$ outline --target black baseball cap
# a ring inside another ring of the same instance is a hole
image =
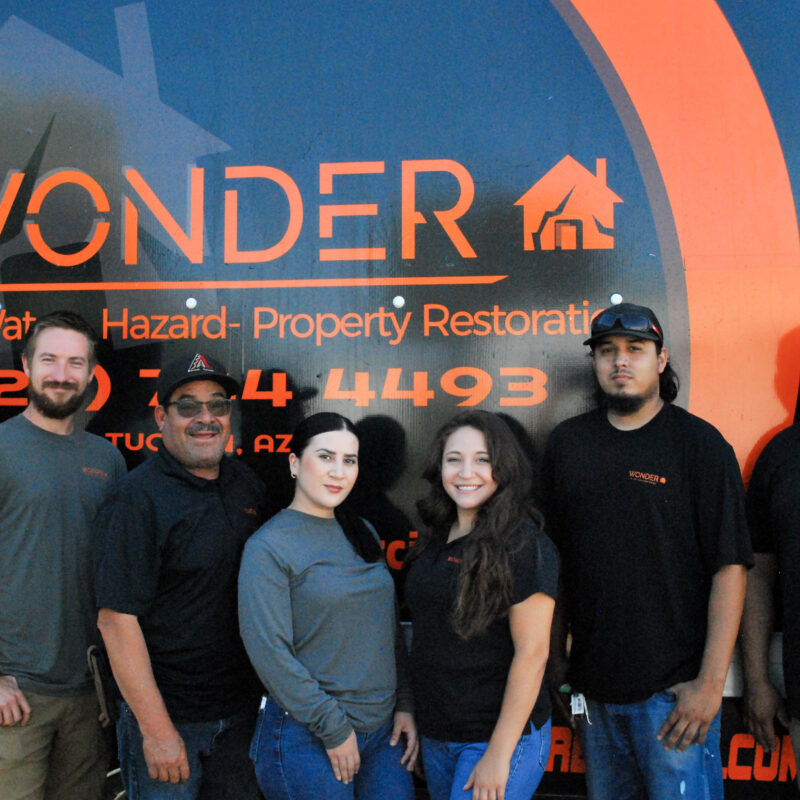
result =
[[[198,352],[191,355],[183,355],[170,362],[161,369],[157,382],[157,392],[158,402],[163,405],[177,388],[186,383],[199,380],[206,380],[215,381],[222,385],[228,395],[240,394],[241,390],[239,382],[230,375],[221,363],[209,355]]]
[[[591,336],[582,343],[591,346],[597,339],[610,334],[627,333],[643,339],[656,341],[659,345],[663,344],[663,329],[655,314],[650,308],[630,303],[622,303],[611,306],[599,313],[591,323]]]

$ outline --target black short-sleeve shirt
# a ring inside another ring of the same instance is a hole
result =
[[[653,419],[636,430],[620,430],[609,424],[605,411],[599,409],[562,422],[549,437],[542,468],[546,521],[561,554],[568,620],[573,634],[569,678],[573,688],[600,702],[619,703],[638,702],[678,682],[694,679],[699,671],[706,641],[708,604],[713,577],[721,567],[732,564],[751,565],[752,556],[744,513],[744,497],[740,471],[732,448],[712,425],[680,408],[667,402]]]
[[[499,617],[483,633],[465,641],[456,634],[451,625],[451,614],[457,591],[457,578],[461,554],[468,536],[449,543],[434,541],[411,563],[406,584],[406,598],[412,614],[413,628],[411,666],[417,724],[423,734],[437,740],[469,742],[488,741],[498,719],[514,649],[507,614]],[[513,588],[512,606],[539,592],[555,597],[558,583],[558,556],[552,541],[531,522],[525,522],[516,534],[522,542],[512,557]],[[550,702],[547,688],[543,685],[531,716],[536,727],[540,728],[550,716]]]
[[[782,611],[784,679],[791,713],[794,718],[800,717],[800,425],[795,424],[777,434],[766,446],[757,460],[750,482],[747,495],[747,514],[755,553],[776,553],[778,564],[778,609]]]

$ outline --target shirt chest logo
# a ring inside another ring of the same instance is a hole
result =
[[[638,482],[653,486],[666,485],[667,479],[665,476],[657,474],[634,469],[630,469],[627,476],[629,480]]]
[[[104,471],[98,468],[87,466],[82,467],[82,472],[87,475],[103,479],[108,479],[109,475]]]

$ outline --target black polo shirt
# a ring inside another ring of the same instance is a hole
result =
[[[221,719],[252,706],[261,688],[243,648],[238,629],[237,578],[244,543],[263,521],[265,500],[263,484],[245,464],[223,457],[218,478],[210,481],[193,475],[174,459],[162,444],[157,454],[119,481],[96,519],[96,532],[100,550],[97,571],[98,607],[136,616],[142,629],[157,684],[172,719],[184,721],[207,721]]]

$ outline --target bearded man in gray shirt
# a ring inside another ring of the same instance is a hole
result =
[[[91,541],[91,522],[107,490],[126,470],[122,456],[108,441],[75,428],[74,417],[83,402],[96,367],[96,334],[79,315],[65,310],[44,316],[33,326],[23,353],[23,368],[29,380],[28,405],[21,414],[0,425],[0,551],[3,555],[3,579],[0,583],[0,797],[4,800],[100,800],[107,767],[107,752],[99,722],[99,708],[87,666],[86,647],[96,638]]]

